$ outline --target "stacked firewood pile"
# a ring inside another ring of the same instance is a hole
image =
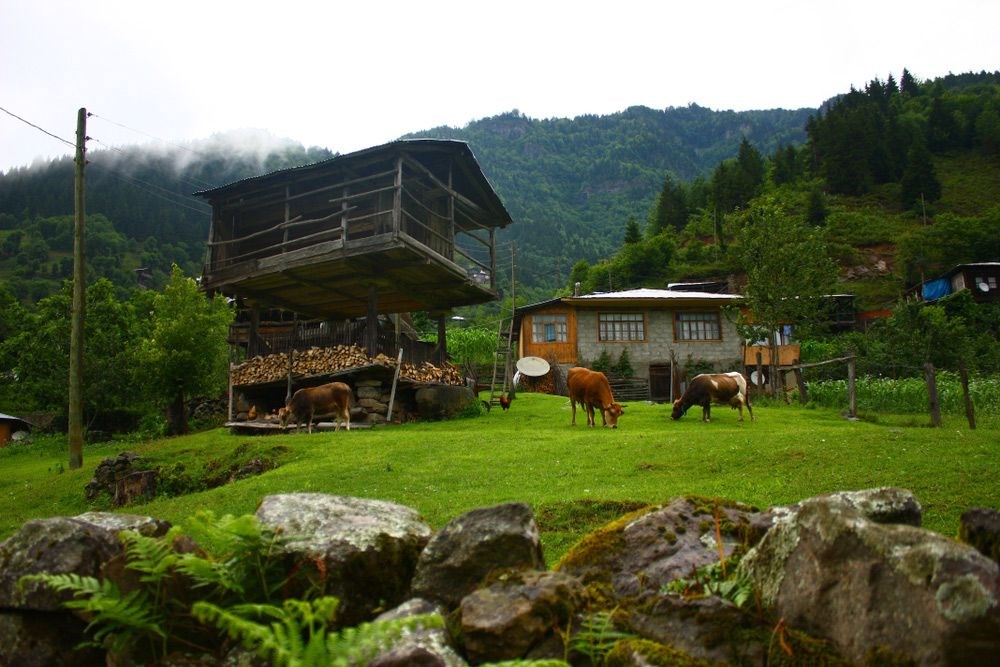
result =
[[[356,345],[339,345],[334,347],[315,347],[302,351],[293,351],[292,364],[292,375],[298,377],[325,374],[370,365],[395,366],[397,360],[382,353],[370,358],[364,349]],[[276,381],[288,376],[288,354],[273,354],[254,358],[232,368],[231,378],[234,385],[250,385]],[[449,363],[442,368],[426,362],[418,366],[404,362],[399,375],[412,381],[460,385],[464,383],[461,373]]]

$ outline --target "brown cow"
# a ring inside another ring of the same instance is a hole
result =
[[[739,420],[743,422],[743,406],[745,405],[752,421],[754,420],[747,390],[747,381],[741,373],[735,372],[730,372],[719,374],[701,374],[694,377],[681,397],[674,402],[671,418],[676,420],[683,416],[692,405],[701,405],[703,409],[703,421],[710,421],[710,403],[726,404],[739,409]]]
[[[303,420],[308,423],[308,432],[311,433],[312,422],[315,417],[334,416],[336,420],[335,431],[339,431],[341,419],[346,422],[346,429],[350,431],[350,406],[352,395],[352,389],[346,384],[338,381],[326,384],[297,390],[287,402],[284,408],[279,409],[278,415],[280,419],[281,426],[285,427],[289,421],[294,420],[297,433]]]
[[[575,425],[576,402],[580,403],[582,408],[587,411],[588,426],[595,427],[595,421],[594,414],[595,408],[601,411],[602,423],[605,427],[609,425],[613,429],[617,428],[618,417],[624,412],[622,406],[614,401],[608,380],[604,373],[580,367],[575,367],[568,370],[567,379],[572,411],[572,425]]]

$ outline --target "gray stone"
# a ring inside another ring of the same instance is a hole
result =
[[[557,629],[567,627],[573,616],[585,606],[586,596],[583,586],[576,578],[562,573],[525,570],[506,573],[490,586],[473,591],[461,601],[458,614],[458,622],[466,656],[474,664],[524,658],[531,650],[553,636]],[[534,657],[558,658],[563,655],[560,644],[554,655]]]
[[[105,565],[125,551],[117,535],[124,530],[133,530],[149,536],[160,536],[168,530],[170,524],[147,517],[132,515],[91,512],[75,517],[57,517],[28,521],[12,536],[0,545],[0,607],[39,611],[60,611],[62,602],[71,598],[73,594],[56,592],[37,582],[27,582],[21,587],[17,582],[23,575],[40,573],[67,574],[95,577],[101,576]]]
[[[662,587],[676,579],[690,576],[697,568],[719,561],[719,551],[715,537],[715,505],[711,499],[682,497],[675,499],[665,506],[647,508],[622,517],[586,537],[569,551],[556,567],[560,570],[580,577],[586,582],[594,581],[608,584],[613,595],[618,599],[657,596]],[[750,506],[724,501],[718,505],[723,552],[729,557],[747,538],[751,524],[758,513]]]
[[[74,648],[86,639],[84,631],[86,624],[68,612],[56,613],[35,612],[27,614],[0,612],[0,665],[15,667],[76,667],[82,665],[105,665],[103,651],[91,648],[79,649]]]
[[[976,548],[979,552],[995,561],[1000,561],[1000,511],[988,508],[973,508],[963,513],[960,518],[959,536],[962,541]]]
[[[420,556],[412,584],[412,594],[440,602],[451,610],[492,571],[501,568],[522,568],[545,569],[538,528],[531,508],[521,503],[509,503],[471,511],[452,520],[431,539]]]
[[[965,545],[911,525],[877,523],[869,519],[856,507],[835,495],[802,501],[797,510],[776,521],[763,540],[742,559],[739,569],[751,579],[763,602],[791,626],[831,639],[838,650],[851,660],[863,663],[872,647],[882,647],[919,665],[955,665],[988,664],[1000,654],[1000,577],[997,564]]]
[[[282,534],[292,538],[283,547],[297,565],[308,566],[313,559],[319,559],[325,572],[317,582],[325,593],[337,596],[342,601],[338,611],[338,625],[347,626],[371,619],[379,608],[396,605],[404,600],[420,553],[431,536],[431,528],[415,510],[390,502],[313,493],[269,495],[262,500],[255,515],[264,525],[281,529]]]
[[[748,640],[745,633],[738,633],[735,629],[752,627],[755,622],[740,609],[719,597],[712,596],[685,598],[674,595],[660,596],[652,605],[631,612],[628,619],[630,630],[639,634],[643,637],[673,647],[689,656],[717,664],[733,664],[744,665],[765,664],[765,647],[758,642]]]
[[[418,389],[415,393],[417,408],[421,418],[432,420],[452,418],[462,413],[476,399],[473,393],[468,387],[449,385],[433,385]]]
[[[355,393],[359,401],[363,399],[373,399],[378,400],[382,393],[380,385],[369,386],[357,386]]]

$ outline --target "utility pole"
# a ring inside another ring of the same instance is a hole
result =
[[[83,368],[85,297],[85,189],[84,185],[86,142],[86,124],[87,112],[84,107],[78,110],[76,141],[74,197],[75,208],[73,290],[71,326],[68,421],[69,461],[70,470],[81,468],[83,464]]]
[[[510,290],[511,300],[511,318],[508,330],[507,349],[506,361],[507,367],[505,373],[506,377],[509,381],[509,385],[508,398],[513,399],[516,393],[515,386],[513,379],[513,372],[510,359],[510,351],[514,327],[514,321],[516,313],[515,286],[515,264],[516,258],[514,241],[511,241],[511,286]]]

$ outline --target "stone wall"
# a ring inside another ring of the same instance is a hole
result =
[[[538,525],[531,507],[514,502],[473,510],[454,519],[435,533],[414,509],[384,501],[307,493],[266,496],[255,514],[260,524],[290,538],[271,549],[282,564],[283,595],[335,595],[340,601],[338,625],[390,621],[427,613],[426,624],[379,647],[359,664],[395,667],[422,665],[457,667],[510,660],[535,659],[581,667],[637,665],[993,665],[1000,654],[1000,574],[997,563],[973,547],[921,528],[921,506],[908,490],[883,488],[825,495],[763,511],[737,502],[689,496],[635,510],[585,537],[551,569],[545,568]],[[91,513],[31,521],[0,546],[0,665],[139,664],[120,646],[74,649],[85,636],[84,621],[61,605],[73,595],[20,576],[43,572],[97,577],[132,591],[139,583],[124,564],[120,532],[130,529],[151,537],[165,535],[168,525],[150,518],[123,514]],[[169,654],[142,665],[267,664],[249,659],[247,649],[208,628],[185,625],[184,655]],[[170,598],[182,604],[207,593],[176,589]],[[173,549],[195,552],[198,546],[188,538],[171,541]],[[189,585],[180,577],[170,580],[172,587]],[[595,654],[595,636],[602,641],[602,654]],[[187,640],[207,631],[200,643]]]

